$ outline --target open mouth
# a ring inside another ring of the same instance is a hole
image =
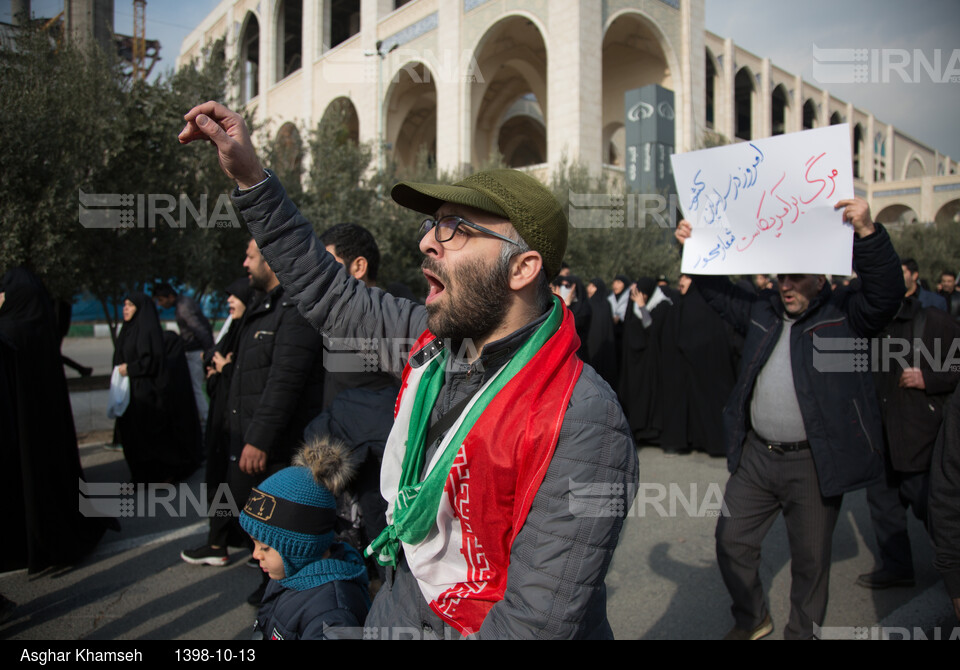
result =
[[[429,293],[426,299],[426,304],[429,305],[441,295],[445,290],[445,285],[436,274],[424,268],[422,269],[425,279],[427,280],[429,287]]]

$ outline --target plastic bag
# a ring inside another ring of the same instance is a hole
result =
[[[109,419],[115,419],[123,415],[129,405],[130,399],[130,384],[129,377],[120,374],[119,370],[119,366],[114,366],[112,374],[109,395],[109,402],[107,410],[107,415]]]

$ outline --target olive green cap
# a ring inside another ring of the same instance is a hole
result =
[[[477,208],[507,219],[530,248],[541,254],[547,279],[551,279],[559,272],[567,243],[568,221],[560,205],[550,190],[535,178],[523,172],[509,169],[497,169],[476,173],[452,185],[400,182],[391,191],[392,198],[401,206],[429,215],[434,215],[445,202]]]

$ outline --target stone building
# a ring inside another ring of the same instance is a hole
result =
[[[701,148],[714,133],[732,140],[747,140],[839,123],[849,123],[857,194],[868,199],[879,221],[889,222],[960,220],[960,184],[956,161],[906,136],[891,125],[784,70],[704,28],[704,0],[223,0],[184,41],[179,64],[200,56],[204,47],[224,36],[227,58],[239,58],[241,70],[235,93],[272,132],[298,142],[299,129],[313,127],[335,108],[346,114],[354,137],[390,151],[401,166],[411,165],[421,150],[440,168],[450,170],[479,166],[497,150],[508,164],[544,175],[565,156],[578,159],[594,172],[623,173],[625,161],[625,92],[655,83],[673,92],[673,146],[680,152]]]

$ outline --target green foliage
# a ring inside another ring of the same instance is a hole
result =
[[[209,50],[201,67],[188,66],[170,78],[153,84],[131,83],[95,45],[83,51],[69,43],[55,45],[44,32],[23,31],[18,38],[16,50],[0,53],[0,87],[5,102],[0,107],[0,158],[5,178],[0,185],[0,270],[26,264],[38,273],[54,295],[68,298],[87,288],[104,304],[162,278],[203,292],[211,286],[221,287],[242,273],[242,253],[248,234],[241,228],[202,228],[189,216],[179,221],[181,196],[198,206],[206,195],[210,214],[219,196],[232,188],[208,146],[181,147],[175,138],[183,126],[182,114],[199,101],[224,98],[228,69],[220,43]],[[172,213],[174,227],[161,218],[153,228],[86,229],[78,221],[79,192],[90,194],[134,194],[138,213],[153,195],[167,197],[176,205]]]
[[[932,290],[935,290],[941,274],[944,270],[958,271],[960,262],[960,225],[951,221],[934,224],[914,224],[888,228],[895,249],[901,258],[914,258],[920,267],[920,277],[928,281]]]
[[[618,203],[579,211],[570,204],[571,195],[593,194],[613,196],[617,198],[627,197],[623,180],[611,177],[592,177],[585,166],[563,157],[552,177],[551,188],[573,223],[570,228],[565,259],[572,272],[586,282],[593,277],[600,277],[609,283],[616,274],[624,274],[633,278],[663,275],[674,279],[679,271],[679,256],[673,237],[667,212],[662,212],[660,220],[651,213],[642,219],[630,220],[630,216],[617,217],[616,213],[626,210],[624,205]],[[651,209],[656,209],[656,204],[652,201],[645,205]],[[664,197],[664,204],[669,204],[669,198]]]

